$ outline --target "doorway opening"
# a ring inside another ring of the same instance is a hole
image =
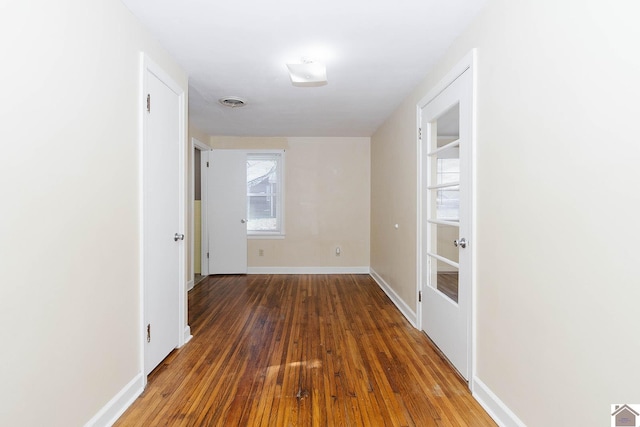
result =
[[[208,251],[208,234],[206,217],[207,203],[207,187],[208,157],[202,153],[212,150],[209,146],[195,138],[191,138],[191,170],[193,170],[191,188],[192,192],[191,197],[191,233],[192,239],[191,254],[191,270],[193,273],[193,278],[190,282],[189,291],[208,275],[207,255]]]

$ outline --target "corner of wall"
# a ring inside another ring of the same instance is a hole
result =
[[[501,399],[485,384],[476,376],[472,377],[472,395],[498,425],[502,427],[526,427],[525,423],[517,417]]]
[[[370,275],[379,286],[391,300],[401,312],[404,316],[413,326],[417,328],[417,316],[414,310],[408,305],[402,299],[384,279],[372,268],[370,268]]]
[[[117,420],[131,405],[144,390],[146,377],[140,372],[126,385],[102,408],[85,424],[85,427],[95,427],[110,426],[114,424]]]

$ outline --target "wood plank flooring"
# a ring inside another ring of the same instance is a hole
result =
[[[115,425],[123,426],[496,426],[471,396],[465,383],[442,358],[425,335],[411,326],[387,297],[368,275],[250,275],[246,276],[209,276],[189,293],[189,320],[194,338],[181,349],[174,350],[150,375],[147,388]]]
[[[438,272],[437,275],[437,289],[455,302],[458,303],[458,272]]]

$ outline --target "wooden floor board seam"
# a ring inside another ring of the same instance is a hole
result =
[[[496,426],[493,421],[473,398],[465,384],[424,334],[414,329],[369,275],[234,275],[205,277],[189,294],[189,318],[193,339],[182,348],[174,351],[151,374],[145,391],[122,416],[114,426],[395,426]]]

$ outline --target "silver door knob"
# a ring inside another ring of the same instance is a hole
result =
[[[240,222],[244,224],[245,223],[248,221],[245,219],[241,219]]]
[[[455,247],[466,248],[467,242],[465,238],[461,238],[460,240],[454,240],[454,245]]]
[[[184,240],[184,234],[176,233],[175,233],[174,237],[174,241],[183,240]]]

